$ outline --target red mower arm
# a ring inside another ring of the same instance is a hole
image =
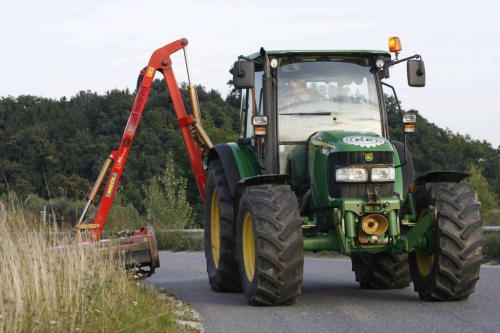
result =
[[[206,175],[202,160],[203,152],[211,148],[212,144],[201,126],[198,108],[198,103],[195,89],[190,83],[188,88],[190,93],[191,103],[194,115],[187,115],[172,67],[171,54],[185,48],[188,44],[187,39],[182,38],[159,49],[154,52],[146,68],[141,71],[142,81],[138,86],[136,97],[118,150],[111,152],[89,196],[89,200],[77,225],[77,230],[86,229],[91,229],[89,241],[99,241],[103,229],[129,153],[151,88],[156,70],[163,74],[172,102],[178,122],[187,150],[190,161],[201,197],[204,201],[206,179]],[[112,168],[105,186],[101,201],[93,223],[89,224],[81,223],[90,203],[94,201],[111,164]]]

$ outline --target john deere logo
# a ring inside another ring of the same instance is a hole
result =
[[[372,162],[373,160],[373,154],[371,153],[366,153],[364,157],[364,160],[367,162]]]

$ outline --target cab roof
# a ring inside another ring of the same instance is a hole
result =
[[[380,55],[390,57],[390,53],[386,51],[378,50],[277,50],[273,51],[266,51],[268,55],[281,56],[306,55],[314,55],[318,54],[327,55],[339,55],[346,56],[344,55],[359,56],[365,56]],[[255,59],[262,57],[259,51],[248,56],[250,59]]]
[[[278,57],[292,57],[295,55],[307,56],[320,55],[343,56],[374,56],[379,55],[385,57],[391,58],[391,54],[389,52],[381,50],[273,50],[269,51],[265,51],[268,55]],[[260,52],[255,52],[247,57],[253,60],[258,59],[262,57]],[[231,64],[229,72],[232,73],[232,71],[234,64]]]

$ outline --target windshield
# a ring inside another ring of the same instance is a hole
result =
[[[332,130],[372,132],[380,135],[382,130],[378,98],[374,76],[370,71],[370,64],[369,59],[360,57],[344,58],[310,56],[298,58],[281,58],[280,66],[278,70],[278,115],[279,137],[280,142],[295,141],[306,141],[309,136],[318,131]]]

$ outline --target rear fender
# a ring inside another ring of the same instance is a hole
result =
[[[242,178],[237,184],[235,189],[234,200],[234,212],[236,217],[239,207],[239,203],[242,195],[244,191],[247,187],[252,186],[270,184],[284,184],[292,179],[289,174],[267,174],[265,175],[260,175],[252,177]]]
[[[401,210],[400,215],[403,219],[405,216],[412,221],[416,221],[417,217],[416,204],[413,195],[413,193],[417,190],[418,186],[427,184],[428,183],[444,182],[447,183],[457,183],[461,182],[464,178],[470,177],[470,174],[461,172],[449,171],[441,171],[437,172],[428,172],[421,174],[417,176],[414,182],[410,185],[410,189],[411,193],[406,196],[403,206]]]
[[[452,182],[457,183],[461,182],[464,178],[470,177],[470,174],[461,172],[449,171],[443,171],[435,172],[431,171],[418,175],[411,187],[422,185],[427,183],[442,182]]]

